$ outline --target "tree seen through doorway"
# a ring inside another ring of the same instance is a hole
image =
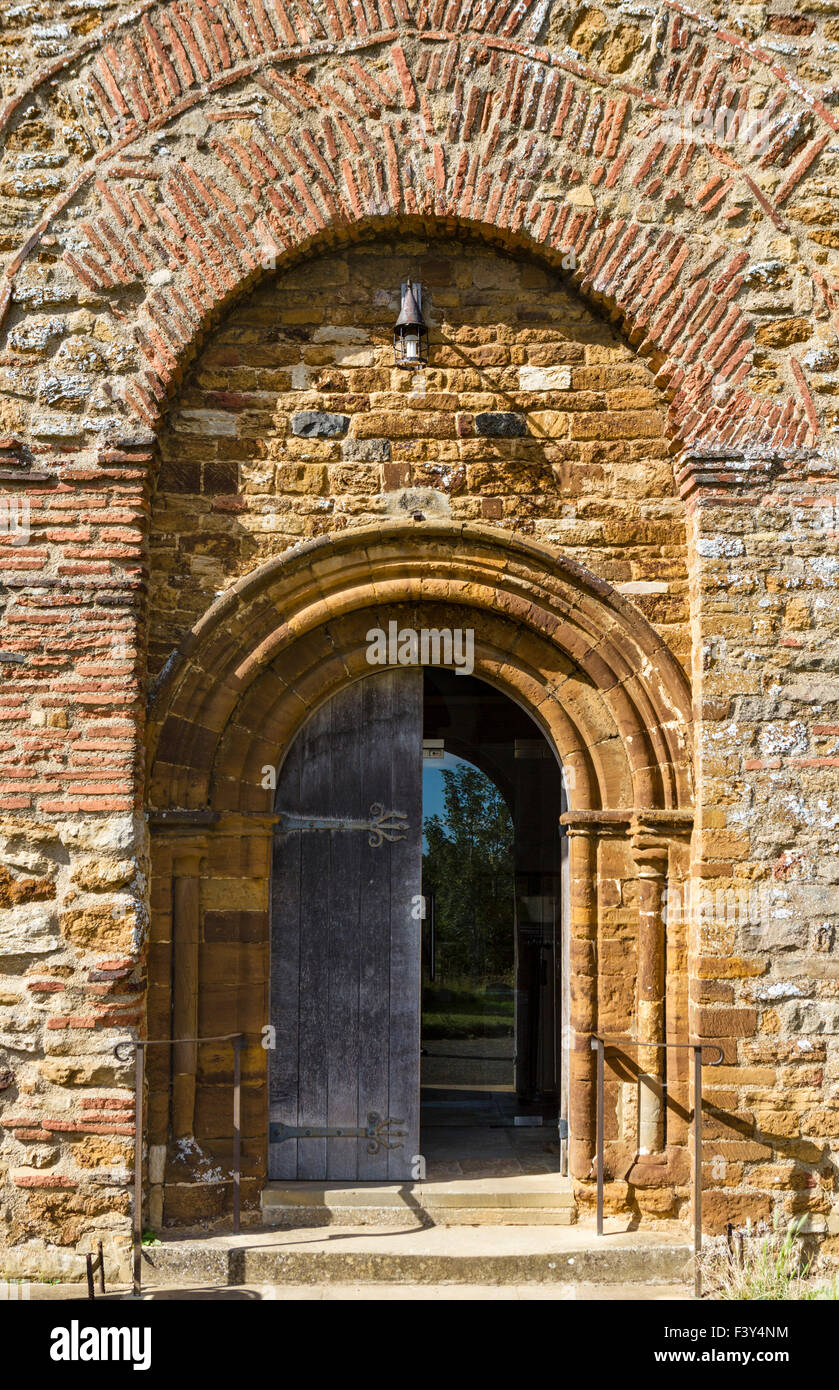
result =
[[[428,902],[432,897],[436,940],[434,980],[430,980],[429,936],[430,924],[427,920],[423,1030],[425,1039],[511,1036],[514,1020],[514,891],[513,822],[508,806],[494,782],[476,767],[463,762],[450,769],[441,769],[443,812],[429,815],[424,820],[423,891]]]

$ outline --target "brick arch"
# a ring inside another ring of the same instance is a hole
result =
[[[502,531],[474,525],[400,522],[319,538],[259,567],[216,602],[189,634],[161,680],[149,721],[150,803],[153,808],[268,814],[272,795],[260,785],[264,766],[277,763],[307,716],[342,685],[370,673],[365,657],[367,631],[399,613],[413,626],[472,626],[476,632],[475,672],[522,703],[550,737],[569,775],[571,809],[687,809],[691,803],[691,698],[684,673],[663,642],[632,605],[577,563]]]
[[[243,4],[187,0],[139,14],[70,66],[65,97],[84,120],[93,153],[52,203],[5,271],[4,309],[27,258],[49,230],[64,245],[66,270],[79,292],[100,298],[138,363],[113,392],[114,430],[156,425],[174,380],[213,317],[262,272],[266,257],[279,264],[336,235],[354,235],[389,219],[431,218],[489,231],[511,245],[526,245],[554,262],[573,257],[575,284],[617,319],[639,349],[650,354],[672,398],[673,425],[684,443],[792,450],[814,444],[820,427],[804,345],[791,353],[768,346],[781,387],[767,395],[749,388],[757,322],[747,295],[773,234],[790,230],[785,211],[793,191],[813,169],[838,122],[831,112],[784,73],[774,56],[673,3],[663,4],[655,23],[656,53],[640,86],[538,44],[545,6],[507,3],[427,6],[414,0],[375,0],[353,7],[331,0],[318,13],[307,1]],[[816,299],[809,326],[813,348],[834,341],[838,322],[836,298],[802,233],[795,272],[799,302]],[[761,122],[750,116],[751,78],[771,83]],[[771,195],[763,192],[765,170],[778,174]],[[726,126],[701,127],[706,111]],[[153,146],[157,135],[169,142],[166,156]]]

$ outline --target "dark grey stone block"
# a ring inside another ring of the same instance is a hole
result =
[[[311,411],[302,411],[294,414],[291,419],[292,431],[294,435],[308,438],[317,437],[337,437],[345,433],[350,423],[348,415]]]
[[[475,417],[475,428],[478,435],[486,437],[519,437],[526,435],[526,422],[524,416],[513,412],[480,412]]]

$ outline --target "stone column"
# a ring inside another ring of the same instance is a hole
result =
[[[570,910],[568,952],[568,968],[570,975],[570,1014],[567,1031],[569,1058],[569,1168],[572,1176],[582,1178],[591,1176],[595,1150],[595,1101],[596,1061],[591,1046],[591,1036],[597,1029],[597,826],[563,817],[569,841],[568,868],[570,883]]]
[[[172,936],[173,963],[172,1014],[172,1038],[190,1040],[197,1035],[198,1013],[198,973],[199,957],[201,848],[193,846],[178,846],[173,862],[173,913]],[[172,1134],[175,1139],[191,1137],[194,1132],[195,1100],[197,1069],[197,1042],[179,1040],[172,1049]]]
[[[667,838],[636,824],[633,831],[632,847],[639,884],[639,914],[636,1035],[638,1040],[639,1094],[638,1147],[641,1154],[662,1152],[665,1146],[665,1101],[666,1055],[661,1045],[665,1040],[665,910],[669,855]]]

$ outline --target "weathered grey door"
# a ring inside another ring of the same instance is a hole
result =
[[[279,824],[274,845],[271,938],[271,1020],[277,1033],[269,1067],[269,1177],[277,1179],[402,1180],[413,1176],[412,1159],[419,1151],[420,920],[417,908],[421,886],[422,670],[401,668],[364,677],[336,695],[304,725],[285,759],[278,782],[277,811],[310,823],[293,828]],[[335,1130],[365,1130],[364,1136],[340,1137]],[[315,1129],[312,1138],[288,1132]],[[329,827],[330,819],[350,824]]]

